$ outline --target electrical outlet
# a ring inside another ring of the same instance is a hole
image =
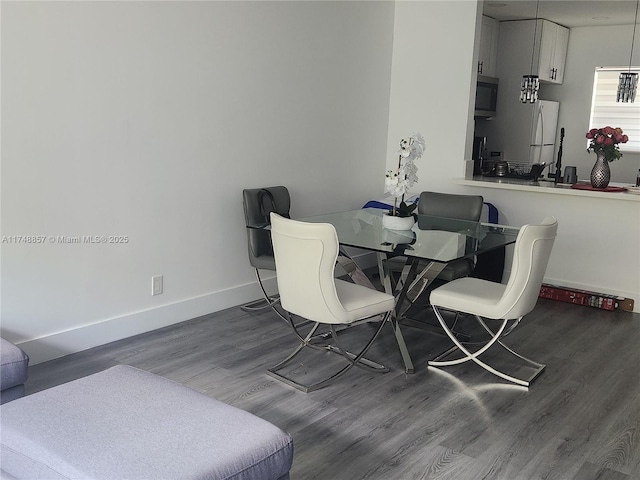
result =
[[[152,276],[152,294],[153,296],[158,295],[163,293],[163,277],[162,275]]]

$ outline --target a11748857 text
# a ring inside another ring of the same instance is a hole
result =
[[[1,239],[2,244],[47,244],[127,244],[130,240],[128,235],[77,235],[73,236],[65,235],[3,235]]]

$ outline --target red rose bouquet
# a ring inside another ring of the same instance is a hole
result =
[[[602,153],[607,161],[610,162],[621,158],[622,154],[619,149],[618,144],[627,142],[629,137],[625,134],[623,134],[623,129],[607,126],[602,128],[595,128],[588,131],[585,137],[590,140],[590,141],[587,151],[593,150],[597,154]]]

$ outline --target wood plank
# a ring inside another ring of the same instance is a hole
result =
[[[533,478],[590,480],[597,479],[627,480],[640,478],[640,379],[637,366],[640,362],[640,315],[621,311],[609,312],[540,298],[536,308],[508,338],[508,344],[525,355],[547,364],[547,368],[529,390],[509,385],[472,363],[440,369],[428,368],[426,361],[449,344],[444,337],[412,328],[402,328],[417,368],[415,375],[406,375],[391,329],[386,327],[368,356],[390,367],[391,371],[381,375],[354,368],[332,386],[306,395],[267,376],[265,370],[286,356],[297,342],[286,324],[271,311],[245,312],[237,307],[29,367],[28,394],[122,363],[132,365],[164,376],[262,417],[293,434],[295,451],[292,479],[473,479],[528,480]],[[313,351],[320,366],[335,360],[332,355]],[[414,315],[428,320],[430,311],[423,305],[416,305]]]

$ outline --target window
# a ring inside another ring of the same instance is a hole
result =
[[[620,127],[629,138],[627,144],[618,144],[621,152],[640,152],[640,91],[636,96],[636,101],[632,103],[616,102],[619,73],[629,71],[629,67],[598,67],[595,71],[589,128],[600,128],[605,126]],[[640,72],[640,67],[632,67],[630,72]]]

